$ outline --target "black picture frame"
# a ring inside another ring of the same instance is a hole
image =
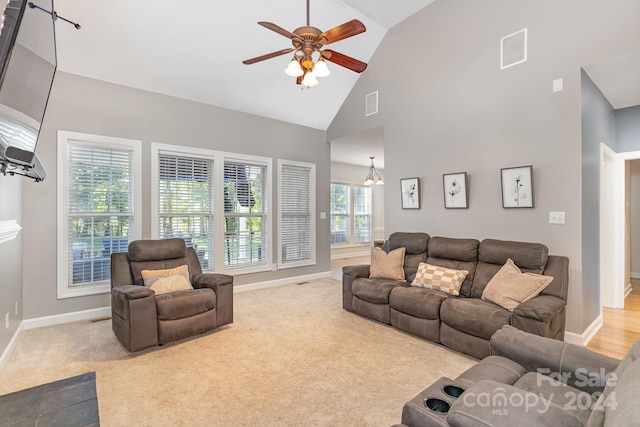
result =
[[[531,165],[528,166],[524,166],[505,168],[501,168],[501,178],[502,200],[503,208],[534,208],[533,169]]]
[[[404,178],[400,180],[401,188],[401,203],[402,209],[420,209],[420,183],[418,177],[413,177],[411,178]]]
[[[468,209],[467,172],[459,172],[455,173],[443,174],[443,184],[444,206],[447,209]]]

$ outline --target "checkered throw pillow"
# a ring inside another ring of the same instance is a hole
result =
[[[460,288],[468,273],[466,270],[458,270],[432,265],[425,263],[420,263],[414,280],[412,286],[420,287],[443,291],[452,295],[459,295]]]

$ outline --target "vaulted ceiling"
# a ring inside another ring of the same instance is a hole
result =
[[[286,55],[251,65],[243,65],[242,60],[291,47],[289,39],[258,25],[258,21],[272,22],[289,31],[306,25],[306,0],[194,0],[187,2],[163,0],[82,0],[55,0],[57,14],[82,25],[81,31],[59,20],[57,24],[58,54],[58,67],[61,71],[285,121],[323,130],[327,128],[358,78],[358,74],[332,63],[328,63],[332,75],[321,79],[318,86],[304,90],[283,72],[292,55]],[[310,0],[310,25],[326,31],[353,19],[359,19],[368,28],[366,32],[329,45],[332,49],[365,62],[369,60],[388,30],[435,0]]]

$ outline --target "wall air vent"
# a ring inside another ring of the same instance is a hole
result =
[[[366,95],[366,107],[365,105],[366,110],[365,115],[368,116],[378,113],[378,91],[373,92]]]
[[[506,36],[501,39],[500,52],[500,68],[501,70],[527,61],[527,27],[521,30]]]

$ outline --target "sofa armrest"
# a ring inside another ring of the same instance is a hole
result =
[[[343,276],[342,274],[343,296],[343,309],[353,312],[353,307],[352,303],[353,295],[352,289],[353,281],[361,277],[369,277],[369,265],[355,265],[351,266],[346,266],[342,268]]]
[[[583,426],[581,421],[572,411],[567,410],[537,394],[507,384],[503,384],[492,380],[481,380],[469,387],[452,405],[447,416],[447,422],[452,426],[461,427],[480,426],[511,427],[515,425],[522,426],[548,426],[552,425],[565,426]]]
[[[544,322],[550,321],[555,315],[563,310],[565,304],[562,299],[549,295],[541,295],[519,304],[513,311],[513,315],[516,316],[524,317]]]
[[[602,392],[606,384],[607,377],[613,372],[620,362],[616,359],[594,352],[583,347],[528,333],[507,325],[493,334],[490,341],[492,355],[503,356],[521,365],[529,372],[536,372],[554,377],[563,383],[589,393]]]
[[[204,273],[196,275],[192,279],[192,284],[194,288],[208,288],[213,289],[216,294],[216,323],[218,327],[228,324],[233,323],[233,276],[223,274],[211,273]]]
[[[149,288],[137,285],[123,285],[112,288],[111,293],[112,328],[119,341],[131,352],[158,345],[157,322],[157,311],[155,299],[155,292]]]
[[[566,306],[564,301],[557,297],[550,295],[540,295],[520,304],[514,309],[512,318],[511,325],[526,332],[529,332],[540,336],[552,338],[560,340],[564,339],[564,332],[566,313]]]

